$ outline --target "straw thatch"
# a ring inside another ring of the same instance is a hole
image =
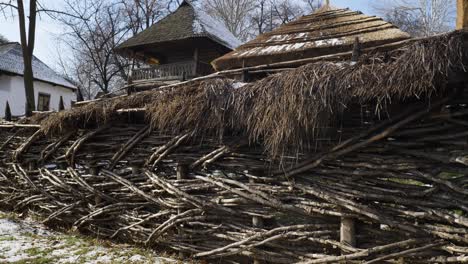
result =
[[[221,135],[225,133],[242,133],[253,142],[262,142],[273,155],[281,153],[283,149],[292,146],[300,149],[308,146],[323,128],[333,125],[334,120],[353,103],[373,103],[377,114],[387,103],[417,99],[429,99],[435,94],[439,96],[445,93],[450,76],[465,70],[462,50],[465,32],[457,32],[419,41],[392,52],[367,55],[358,63],[314,63],[286,72],[274,75],[254,83],[247,84],[240,87],[232,81],[220,78],[198,82],[192,82],[179,86],[94,102],[84,106],[52,115],[42,123],[44,131],[48,133],[88,126],[96,126],[108,123],[119,116],[116,110],[132,108],[145,108],[147,117],[156,129],[177,133],[184,131],[194,131],[201,135],[208,133]]]
[[[409,34],[400,30],[393,25],[377,17],[369,16],[347,9],[339,9],[326,7],[310,15],[301,17],[297,20],[282,26],[268,33],[262,34],[255,39],[239,47],[234,51],[217,59],[212,63],[217,70],[224,70],[255,66],[315,57],[351,51],[358,36],[362,49],[377,48],[387,49],[389,44],[399,42],[410,38]]]

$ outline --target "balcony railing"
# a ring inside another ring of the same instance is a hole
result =
[[[190,61],[188,62],[176,63],[159,65],[146,68],[142,68],[133,70],[132,77],[132,81],[147,80],[165,80],[190,79],[195,77],[209,74],[213,71],[210,65],[206,63],[199,62],[198,64],[194,61]]]

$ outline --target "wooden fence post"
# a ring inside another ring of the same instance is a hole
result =
[[[346,217],[342,217],[341,219],[340,234],[340,242],[344,244],[352,247],[356,247],[355,226],[355,220],[354,218]]]
[[[33,159],[32,159],[28,161],[28,167],[29,171],[34,171],[37,167],[37,161]]]
[[[252,219],[252,226],[258,228],[263,228],[264,226],[264,219],[260,216],[253,216]],[[262,262],[262,261],[254,257],[253,262],[253,264],[261,264]],[[249,179],[249,183],[255,183],[255,180],[251,178]]]
[[[176,168],[177,181],[178,180],[182,180],[187,178],[187,176],[188,166],[184,164],[178,164]],[[180,251],[179,253],[179,257],[180,259],[184,259],[186,258],[186,254],[184,252]],[[184,233],[182,229],[180,227],[179,229],[179,235],[183,235]],[[178,214],[184,213],[182,212],[184,211],[180,208],[178,208]],[[179,226],[182,227],[183,225]]]
[[[99,169],[97,164],[95,163],[90,163],[89,166],[89,174],[93,176],[98,176],[99,172]]]
[[[88,173],[93,176],[98,176],[99,174],[99,168],[98,164],[94,161],[91,161],[88,165]],[[102,199],[100,195],[96,194],[94,196],[95,201],[95,205],[99,205],[101,203]]]
[[[255,227],[259,228],[263,228],[264,226],[264,219],[262,217],[258,216],[253,216],[252,219],[252,225]],[[262,264],[262,261],[254,257],[253,264]]]

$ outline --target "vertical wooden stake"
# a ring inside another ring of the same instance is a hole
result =
[[[352,247],[356,247],[355,228],[355,218],[343,217],[341,219],[340,238],[340,242],[344,244]]]
[[[93,176],[97,176],[99,174],[99,170],[97,165],[95,164],[90,164],[89,169],[89,173]]]
[[[182,180],[187,178],[187,165],[183,164],[178,164],[176,170],[177,180]],[[184,259],[186,258],[186,254],[184,252],[180,251],[179,253],[179,257],[180,259]],[[183,235],[184,234],[182,229],[179,229],[179,235]],[[180,214],[183,212],[182,209],[179,208],[178,210],[178,214]]]
[[[262,217],[258,216],[253,216],[252,219],[252,225],[255,227],[260,228],[264,227],[264,219]],[[254,264],[262,264],[262,261],[258,259],[254,258],[253,263]]]
[[[244,70],[242,72],[241,81],[244,82],[249,82],[250,76],[249,77],[249,72],[246,70]],[[243,60],[242,65],[243,70],[245,67],[246,67],[245,64],[245,60]]]
[[[89,174],[91,174],[93,176],[97,176],[99,173],[99,169],[98,165],[94,162],[92,162],[88,165],[89,167]],[[99,205],[101,203],[102,199],[99,195],[96,194],[94,195],[95,205]]]
[[[468,0],[457,0],[457,29],[464,29],[468,28]]]
[[[29,171],[34,171],[36,168],[36,161],[34,160],[30,160],[28,164]]]
[[[253,216],[252,219],[252,226],[258,228],[263,228],[264,226],[264,219],[260,216]],[[261,260],[254,258],[253,263],[254,264],[261,264],[262,262]],[[249,179],[250,184],[255,182],[254,179]]]

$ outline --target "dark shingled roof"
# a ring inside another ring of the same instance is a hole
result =
[[[322,56],[351,51],[356,38],[359,37],[363,49],[377,47],[411,38],[408,34],[402,31],[395,26],[375,16],[368,16],[356,11],[327,6],[310,15],[304,16],[297,20],[279,27],[271,32],[260,35],[255,39],[239,47],[234,51],[223,56],[212,63],[217,70],[222,70],[275,63]]]
[[[242,43],[226,28],[222,22],[218,21],[192,4],[188,1],[183,1],[177,10],[157,23],[121,44],[118,49],[124,49],[146,45],[200,37],[206,37],[232,50]]]
[[[17,75],[24,76],[24,66],[22,49],[20,44],[15,42],[0,44],[0,72],[6,72]],[[56,85],[75,90],[76,86],[71,83],[48,66],[40,60],[33,55],[32,64],[34,76],[35,79],[38,80]]]

